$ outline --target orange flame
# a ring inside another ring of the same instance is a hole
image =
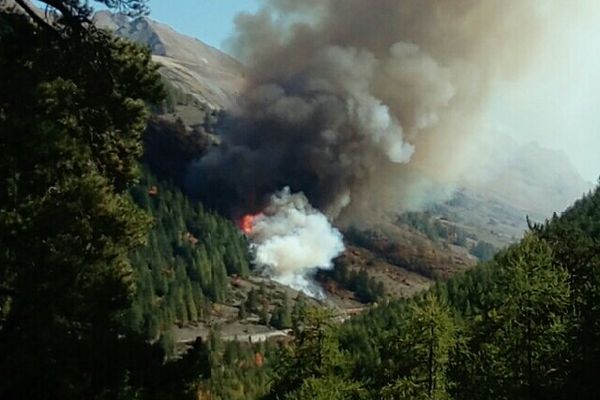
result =
[[[260,215],[261,214],[245,214],[241,219],[239,223],[240,228],[244,234],[248,235],[251,234],[252,230],[253,230],[254,224],[256,217]]]

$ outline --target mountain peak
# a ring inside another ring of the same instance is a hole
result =
[[[132,19],[121,13],[112,13],[108,11],[98,11],[94,16],[94,22],[98,27],[112,31],[117,35],[131,40],[149,47],[155,60],[162,66],[161,72],[168,80],[185,93],[191,94],[213,108],[229,108],[234,104],[244,83],[244,68],[242,64],[232,57],[198,39],[178,33],[171,27],[147,17]]]

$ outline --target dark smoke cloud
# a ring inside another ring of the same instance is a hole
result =
[[[377,204],[383,208],[412,207],[429,194],[427,181],[448,182],[458,160],[463,141],[474,132],[489,86],[494,79],[515,76],[530,57],[538,30],[538,12],[533,1],[459,0],[270,0],[256,15],[242,14],[236,18],[237,32],[231,43],[233,50],[250,68],[248,84],[237,110],[232,110],[222,134],[222,144],[190,167],[189,184],[209,204],[233,216],[260,210],[271,194],[288,185],[292,192],[303,192],[315,207],[335,218],[341,213],[358,215],[361,209]]]

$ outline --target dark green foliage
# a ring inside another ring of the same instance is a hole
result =
[[[137,292],[128,318],[132,328],[143,333],[149,340],[154,340],[162,333],[166,333],[175,324],[193,323],[201,319],[211,302],[224,300],[228,295],[230,288],[228,275],[246,276],[249,272],[249,266],[246,241],[235,226],[228,221],[203,209],[199,204],[195,206],[173,185],[158,181],[146,171],[139,185],[131,188],[131,194],[135,201],[153,217],[154,224],[149,236],[148,245],[133,252],[131,258],[135,273]]]
[[[157,100],[160,94],[160,81],[147,51],[94,30],[73,32],[71,27],[58,23],[61,33],[43,26],[38,28],[21,15],[1,13],[0,18],[0,121],[1,143],[0,177],[3,184],[0,193],[0,306],[0,374],[0,398],[85,398],[108,397],[122,385],[127,365],[119,361],[119,340],[125,333],[119,318],[129,305],[132,282],[128,253],[143,242],[149,221],[124,193],[137,177],[137,159],[141,152],[140,137],[146,118],[145,102]]]
[[[398,222],[406,225],[422,233],[430,239],[434,241],[437,241],[441,239],[447,239],[450,235],[449,227],[436,218],[429,212],[408,212],[401,214],[398,218]]]
[[[469,233],[463,229],[453,224],[446,219],[437,217],[430,211],[422,212],[407,212],[400,215],[397,222],[406,225],[415,230],[422,233],[434,242],[443,242],[452,244],[470,249],[470,252],[482,261],[487,261],[491,260],[498,250],[491,244],[482,240],[477,240],[477,236]],[[474,246],[470,244],[468,239],[478,242]]]
[[[269,304],[267,301],[263,301],[260,306],[258,313],[259,319],[259,323],[263,325],[268,325],[270,321],[269,314]]]
[[[306,299],[303,293],[299,293],[295,300],[291,315],[293,330],[297,331],[305,318],[307,310],[307,304]]]
[[[240,304],[238,312],[238,319],[242,320],[242,321],[246,319],[248,316],[245,303],[241,303],[243,304]]]
[[[203,154],[210,145],[209,136],[197,129],[190,130],[180,121],[172,122],[159,117],[151,117],[147,129],[143,136],[144,148],[143,161],[158,178],[172,181],[177,186],[181,188],[185,187],[185,180],[189,163]]]
[[[99,31],[84,23],[91,12],[87,4],[74,1],[44,1],[60,13],[50,24],[35,16],[23,1],[17,2],[35,23],[20,14],[0,14],[0,115],[1,149],[0,174],[3,185],[0,195],[0,370],[0,398],[89,399],[180,399],[189,396],[199,378],[209,373],[202,343],[196,343],[191,352],[176,361],[165,362],[166,355],[160,345],[170,349],[168,331],[159,343],[151,344],[124,324],[124,315],[129,314],[130,324],[144,325],[143,309],[131,301],[136,284],[129,257],[133,249],[144,243],[151,222],[148,216],[133,203],[127,191],[138,177],[138,161],[141,151],[140,137],[147,117],[145,103],[160,100],[161,88],[159,78],[148,51]],[[143,1],[107,1],[101,2],[135,14],[143,11]],[[158,338],[160,327],[157,319],[149,318],[147,322]],[[166,284],[158,290],[168,291]]]
[[[77,1],[47,3],[66,12],[50,26],[38,19],[35,26],[21,14],[0,14],[0,121],[1,143],[0,175],[3,185],[0,194],[0,323],[0,397],[4,399],[31,398],[58,399],[175,398],[183,392],[175,382],[168,395],[161,390],[147,390],[152,381],[167,387],[166,377],[187,376],[175,371],[177,363],[163,364],[165,354],[122,325],[122,315],[131,305],[131,295],[135,286],[128,254],[144,242],[150,220],[129,198],[127,191],[137,177],[141,147],[140,138],[147,116],[144,103],[160,99],[160,81],[147,51],[81,24],[87,15],[87,6]],[[205,372],[187,365],[188,371],[197,377]],[[140,320],[140,309],[133,308],[132,319]]]
[[[258,292],[253,287],[248,293],[245,304],[246,309],[251,312],[257,314],[259,313],[259,302],[260,304]]]
[[[497,250],[494,246],[489,243],[480,240],[471,250],[471,253],[482,261],[488,261],[492,259],[495,254],[496,254]]]
[[[556,262],[565,267],[568,273],[568,282],[570,287],[569,306],[572,317],[569,326],[569,351],[564,360],[564,367],[568,374],[566,381],[567,392],[564,398],[596,398],[599,390],[598,384],[600,375],[600,300],[600,187],[596,190],[579,200],[559,217],[555,215],[548,223],[532,227],[535,233],[548,242],[553,249]]]
[[[273,373],[272,360],[275,356],[277,351],[275,343],[266,342],[253,344],[232,341],[226,342],[221,341],[218,336],[214,336],[211,341],[210,351],[211,359],[211,378],[202,383],[200,391],[205,397],[200,396],[200,398],[208,398],[216,400],[237,400],[258,399],[267,392]]]
[[[560,371],[562,361],[566,357],[567,331],[571,316],[567,307],[569,292],[566,270],[554,263],[552,251],[547,243],[532,235],[527,235],[520,245],[511,247],[496,259],[497,269],[493,287],[488,287],[487,299],[480,303],[472,300],[470,304],[480,311],[468,320],[469,336],[465,338],[464,346],[455,356],[453,373],[461,379],[456,379],[456,397],[461,398],[547,398],[561,388],[564,371]]]
[[[422,233],[434,242],[445,241],[459,246],[466,247],[468,234],[462,229],[450,223],[445,219],[436,217],[431,211],[424,211],[422,212],[406,212],[398,216],[397,222],[408,226],[417,231]]]
[[[383,365],[382,372],[390,383],[381,389],[381,397],[385,399],[409,398],[440,399],[447,399],[447,372],[450,351],[454,344],[454,323],[448,307],[434,293],[430,293],[420,301],[412,303],[406,310],[406,315],[403,323],[392,337],[388,344],[388,351],[389,357]]]
[[[228,297],[229,276],[249,273],[245,240],[229,222],[192,204],[170,184],[161,183],[148,174],[132,189],[138,175],[139,138],[146,119],[145,104],[159,99],[160,81],[147,52],[87,26],[85,20],[91,15],[86,2],[46,0],[61,16],[50,24],[32,15],[38,28],[21,16],[0,14],[0,151],[0,174],[3,184],[0,194],[0,398],[89,399],[186,399],[208,394],[217,399],[430,399],[596,399],[600,390],[600,191],[589,194],[560,216],[536,227],[520,242],[492,260],[413,299],[393,302],[342,324],[325,311],[308,308],[301,297],[290,311],[289,300],[270,303],[265,288],[250,292],[244,307],[277,327],[293,326],[294,336],[276,352],[270,344],[221,343],[216,329],[206,344],[199,340],[180,358],[173,357],[172,324],[188,324],[201,319],[210,303]],[[424,224],[416,218],[407,222],[428,235],[461,244],[467,239],[442,223]],[[362,272],[337,271],[366,300],[378,292]],[[135,14],[144,13],[144,1],[108,0],[100,2]],[[481,245],[480,258],[487,258],[485,243]],[[148,236],[151,217],[155,222]]]
[[[362,389],[359,383],[343,379],[335,375],[328,375],[320,378],[311,377],[304,380],[299,388],[294,391],[287,394],[283,399],[290,400],[347,400],[360,399],[366,393]]]
[[[118,393],[118,399],[178,400],[194,399],[199,386],[203,380],[211,376],[211,366],[209,360],[209,348],[206,343],[199,339],[192,343],[185,353],[179,359],[166,361],[166,355],[158,344],[151,345],[137,337],[131,336],[127,339],[123,340],[118,347],[112,349],[112,351],[121,353],[120,359],[127,367],[127,372],[122,376],[117,376],[123,383],[123,387]]]
[[[302,322],[297,323],[298,335],[287,352],[280,356],[282,365],[271,389],[271,398],[346,398],[340,388],[363,388],[351,395],[374,399],[495,399],[595,399],[600,388],[600,306],[600,189],[578,202],[561,216],[556,216],[545,224],[534,226],[521,242],[502,252],[492,260],[433,288],[418,298],[397,301],[374,309],[335,328],[336,334],[324,335],[321,342],[306,353],[307,345],[315,342],[302,337]]]
[[[184,105],[186,106],[190,105],[202,110],[208,107],[192,95],[184,92],[169,81],[163,78],[162,83],[165,90],[165,96],[161,103],[158,104],[151,107],[153,113],[161,115],[160,114],[172,113],[176,111],[176,106]]]
[[[320,277],[326,277],[333,280],[349,290],[354,292],[358,300],[364,303],[370,303],[378,301],[385,296],[385,290],[383,284],[372,277],[370,277],[366,269],[362,269],[358,271],[349,269],[345,263],[338,262],[332,271],[324,270],[319,272]]]
[[[329,396],[334,399],[355,399],[361,391],[359,384],[349,380],[347,359],[339,348],[339,344],[335,337],[332,322],[332,316],[326,309],[308,308],[302,321],[294,331],[294,342],[289,346],[282,347],[275,369],[275,379],[267,399],[277,399],[281,398],[290,399],[325,399]]]
[[[290,301],[289,296],[286,292],[282,304],[277,306],[273,312],[269,324],[273,327],[279,329],[286,329],[292,327],[292,319]]]

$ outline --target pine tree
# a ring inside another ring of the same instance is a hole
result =
[[[247,310],[248,310],[253,313],[258,313],[259,309],[259,301],[258,294],[253,287],[248,293],[245,305]]]
[[[0,318],[0,398],[91,398],[115,395],[125,376],[126,360],[118,359],[126,330],[122,318],[131,304],[132,272],[128,257],[131,250],[145,242],[149,219],[134,204],[126,192],[138,176],[138,160],[141,148],[140,138],[147,118],[145,103],[160,99],[160,79],[148,51],[98,30],[86,22],[90,8],[84,1],[43,1],[63,16],[46,21],[31,10],[30,2],[18,1],[18,8],[29,15],[0,12],[0,112],[1,152],[0,179],[3,183],[0,193],[0,303],[2,307]],[[140,2],[121,1],[122,6]]]
[[[238,318],[241,320],[245,320],[247,317],[246,305],[243,303],[241,303],[239,307],[238,314]]]
[[[300,327],[302,323],[306,317],[307,305],[305,297],[302,293],[299,293],[296,299],[293,307],[291,316],[293,329],[295,332],[299,331]]]
[[[366,393],[359,384],[355,382],[335,376],[328,376],[320,378],[308,378],[304,380],[299,388],[285,396],[284,400],[351,400],[359,398]]]
[[[394,366],[389,368],[388,373],[392,372],[391,378],[392,382],[382,389],[382,397],[386,399],[448,399],[447,386],[447,370],[449,362],[449,355],[455,339],[454,323],[447,306],[433,293],[428,293],[423,300],[411,304],[407,312],[406,320],[397,336],[393,341],[390,349],[393,356],[390,361]]]
[[[269,325],[270,320],[269,317],[269,304],[266,300],[261,303],[261,305],[259,311],[259,323],[265,325]]]
[[[292,321],[290,301],[289,294],[286,292],[284,296],[283,303],[280,308],[281,319],[280,317],[281,322],[280,327],[283,328],[291,328],[292,326]]]
[[[456,393],[458,398],[514,398],[541,399],[554,396],[564,382],[564,372],[560,367],[566,355],[569,312],[569,289],[567,272],[555,262],[552,250],[545,241],[529,233],[518,245],[513,246],[497,257],[495,268],[497,284],[487,294],[482,288],[477,290],[478,296],[489,299],[480,303],[484,313],[477,316],[471,328],[471,337],[455,363],[458,385]],[[482,283],[478,282],[475,287],[481,287]]]
[[[554,374],[562,359],[566,344],[567,320],[569,297],[568,275],[564,269],[554,263],[553,253],[548,244],[534,235],[528,233],[518,247],[509,250],[499,261],[505,267],[499,285],[506,288],[506,300],[499,310],[502,325],[498,333],[499,345],[511,371],[511,380],[515,385],[516,394],[533,398],[543,398],[552,394],[558,379]]]
[[[277,375],[268,399],[287,398],[308,399],[311,394],[319,398],[342,389],[337,385],[329,386],[336,378],[344,380],[347,392],[344,388],[340,393],[346,393],[341,397],[332,397],[345,399],[345,396],[358,391],[360,385],[353,384],[350,379],[348,366],[332,330],[332,315],[327,309],[310,308],[306,310],[305,319],[302,323],[302,328],[296,332],[292,345],[283,353],[276,371]],[[319,393],[318,382],[322,383],[327,382],[327,387],[323,387]]]
[[[269,324],[274,327],[278,329],[292,328],[292,323],[291,310],[289,302],[289,295],[286,293],[282,304],[277,306],[272,314],[271,319]]]

